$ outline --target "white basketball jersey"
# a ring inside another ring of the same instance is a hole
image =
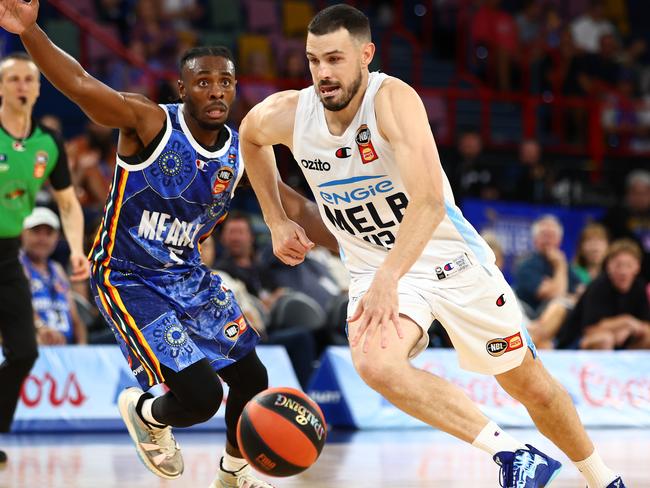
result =
[[[339,242],[342,258],[353,278],[373,274],[381,265],[394,243],[409,200],[409,195],[404,186],[391,145],[381,137],[376,123],[374,98],[383,81],[389,76],[375,72],[370,74],[367,88],[361,105],[352,122],[341,136],[331,135],[326,122],[324,108],[313,86],[300,91],[296,114],[293,141],[293,152],[312,190],[324,222]],[[466,260],[459,261],[460,257],[467,256],[472,263],[494,263],[494,255],[488,246],[464,217],[456,205],[447,177],[443,171],[443,180],[446,215],[434,232],[420,257],[410,270],[409,275],[444,278],[457,270]]]

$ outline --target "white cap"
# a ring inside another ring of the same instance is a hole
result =
[[[35,207],[32,213],[24,219],[23,229],[31,229],[40,225],[47,225],[57,230],[61,229],[59,219],[53,211],[45,207]]]

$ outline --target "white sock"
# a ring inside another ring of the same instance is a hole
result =
[[[141,411],[141,415],[144,420],[155,427],[164,427],[164,424],[154,418],[152,414],[152,405],[156,398],[150,398],[145,400],[142,404]]]
[[[589,487],[590,488],[605,488],[613,481],[617,478],[616,474],[606,466],[599,454],[595,450],[589,457],[582,461],[574,462],[575,465],[587,482]]]
[[[520,449],[526,449],[526,446],[512,437],[501,429],[497,424],[492,421],[490,421],[482,430],[473,442],[472,445],[487,452],[492,456],[499,452],[505,451],[510,452],[514,452]]]
[[[244,459],[235,457],[227,453],[224,448],[223,455],[222,468],[227,471],[234,472],[238,471],[249,463]]]

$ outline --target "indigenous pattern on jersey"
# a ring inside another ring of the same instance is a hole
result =
[[[200,145],[193,137],[188,129],[182,114],[182,105],[165,105],[167,119],[165,133],[151,156],[139,164],[128,164],[118,157],[114,179],[100,228],[90,255],[91,260],[109,268],[130,271],[141,269],[164,270],[171,272],[187,271],[200,263],[198,244],[203,236],[209,235],[215,225],[226,217],[235,187],[243,171],[243,165],[238,156],[238,134],[224,126],[231,136],[221,149],[211,152]]]
[[[52,329],[59,331],[65,336],[67,343],[74,343],[74,332],[68,296],[70,289],[70,284],[50,259],[47,264],[47,275],[36,269],[26,254],[20,253],[20,260],[28,275],[32,297],[32,303],[34,311],[43,324]]]
[[[129,164],[118,157],[115,177],[105,210],[103,221],[90,256],[93,266],[91,283],[96,303],[113,332],[133,372],[144,389],[164,381],[161,364],[177,372],[205,357],[216,371],[250,354],[260,337],[247,323],[232,294],[217,275],[201,264],[198,246],[201,239],[226,217],[236,185],[243,171],[243,163],[239,157],[237,133],[224,126],[229,136],[221,150],[209,151],[194,139],[183,118],[182,105],[166,105],[167,121],[164,133],[149,157],[140,164]]]
[[[216,371],[228,366],[250,353],[259,341],[259,335],[247,322],[231,291],[223,284],[220,277],[203,265],[194,267],[191,271],[177,275],[170,273],[144,272],[139,274],[110,269],[94,262],[91,283],[95,300],[106,321],[111,327],[121,349],[140,385],[145,389],[164,381],[161,364],[177,372],[206,357]]]
[[[337,238],[341,248],[341,256],[353,278],[374,273],[384,260],[387,253],[393,246],[410,198],[398,169],[394,150],[380,134],[375,117],[375,95],[388,75],[371,72],[362,103],[350,125],[341,136],[330,134],[326,121],[324,108],[313,86],[301,91],[296,112],[293,140],[293,152],[313,192],[324,222]],[[495,262],[493,253],[471,225],[465,219],[456,204],[447,178],[443,171],[443,181],[446,215],[435,231],[419,259],[409,271],[410,275],[443,277],[456,273],[460,256],[469,256],[469,265]]]

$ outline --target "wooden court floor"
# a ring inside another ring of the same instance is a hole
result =
[[[421,429],[403,431],[333,432],[319,460],[310,470],[296,477],[273,480],[277,488],[422,488],[426,487],[467,488],[498,488],[498,468],[487,455],[444,434],[430,430]],[[140,463],[126,433],[67,435],[6,435],[0,437],[0,446],[9,453],[10,461],[0,475],[0,488],[207,488],[212,481],[224,440],[224,433],[199,433],[181,432],[176,435],[183,450],[186,468],[183,477],[173,482],[161,480],[148,472]],[[592,430],[591,434],[605,460],[624,475],[628,488],[650,488],[650,430],[631,430]],[[513,435],[525,442],[530,443],[550,454],[555,454],[566,465],[550,488],[584,488],[585,484],[574,467],[546,440],[532,430],[513,430]]]

